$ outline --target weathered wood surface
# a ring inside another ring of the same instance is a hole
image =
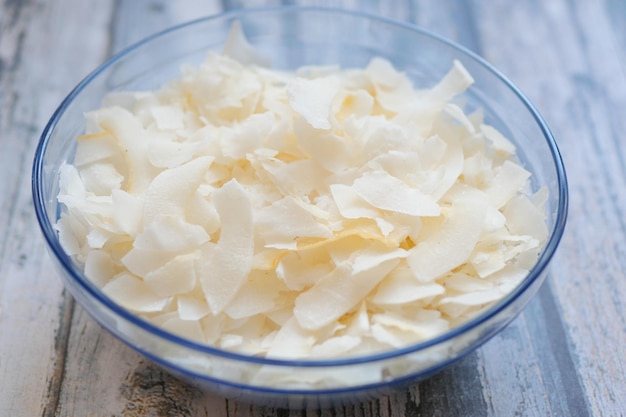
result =
[[[548,281],[522,315],[502,333],[457,364],[430,379],[403,392],[368,403],[332,410],[289,411],[254,407],[200,392],[159,370],[97,326],[65,292],[48,259],[33,212],[30,185],[31,162],[39,134],[58,103],[81,78],[115,52],[152,33],[178,23],[227,9],[281,3],[277,1],[157,0],[55,0],[0,0],[0,416],[407,416],[551,416],[626,416],[626,148],[622,143],[626,125],[626,5],[622,0],[570,1],[428,1],[290,1],[286,3],[340,5],[417,23],[476,51],[509,76],[535,103],[557,137],[569,174],[571,197],[569,225]]]

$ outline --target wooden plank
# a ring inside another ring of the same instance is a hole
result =
[[[175,2],[164,0],[148,1],[142,0],[138,1],[127,0],[115,2],[114,14],[110,22],[109,33],[110,38],[109,53],[115,53],[141,40],[162,30],[203,17],[219,13],[222,9],[218,1],[188,0],[181,2]]]
[[[72,334],[67,356],[73,360],[68,362],[63,382],[63,391],[56,416],[74,416],[87,412],[97,415],[142,416],[162,415],[228,417],[239,416],[289,416],[310,415],[316,410],[287,410],[256,406],[223,398],[214,394],[203,392],[173,377],[123,344],[101,328],[78,306],[72,325]],[[416,410],[419,399],[418,386],[365,403],[346,406],[340,409],[320,411],[322,416],[353,417],[402,416],[411,415],[409,410]]]
[[[414,4],[420,2],[409,2],[402,0],[389,0],[385,1],[367,0],[347,0],[340,2],[329,0],[308,0],[286,1],[275,0],[265,1],[227,0],[222,1],[224,10],[229,10],[259,7],[267,7],[278,6],[282,4],[331,8],[337,8],[373,14],[399,20],[406,21],[408,16],[413,16]]]
[[[526,311],[501,333],[478,350],[475,367],[467,370],[462,384],[471,383],[472,379],[467,376],[479,372],[481,378],[472,384],[482,392],[456,409],[458,414],[477,415],[487,414],[496,416],[505,415],[560,415],[559,398],[552,398],[545,380],[550,378],[554,365],[550,368],[545,367],[546,357],[551,359],[552,350],[535,350],[532,342],[542,335],[530,324],[537,324],[543,328],[547,325],[546,317],[537,313],[538,300],[534,300]],[[488,19],[495,27],[501,28],[500,18],[503,14],[494,13],[488,18],[483,14],[482,10],[469,2],[459,1],[448,1],[446,10],[427,3],[418,5],[414,19],[416,23],[436,33],[461,44],[479,55],[483,55],[493,49],[510,49],[509,43],[502,42],[497,32],[489,33],[483,22]],[[452,405],[441,401],[429,409],[434,413],[439,409],[454,409]],[[508,6],[503,2],[490,2],[489,7],[502,13]],[[473,408],[480,398],[487,402],[480,408]],[[554,349],[564,349],[568,347],[561,344],[550,347]],[[546,286],[540,292],[551,296]],[[459,380],[455,378],[447,378],[447,382]],[[440,390],[432,390],[435,395]]]
[[[2,134],[0,140],[0,201],[0,350],[0,415],[15,416],[52,415],[62,379],[65,344],[72,304],[64,294],[62,285],[45,253],[43,241],[34,215],[30,190],[30,170],[35,146],[41,129],[71,85],[80,79],[81,64],[89,64],[89,54],[85,54],[82,62],[75,65],[59,59],[59,55],[71,57],[76,48],[65,50],[58,44],[59,49],[50,48],[49,30],[59,31],[58,22],[49,20],[51,9],[48,5],[31,2],[5,2],[0,4],[0,128]]]
[[[552,377],[555,366],[546,367],[554,363],[546,358],[552,359],[552,349],[567,349],[566,345],[543,346],[551,349],[535,350],[535,341],[542,336],[538,331],[549,323],[536,307],[540,303],[535,299],[527,310],[506,329],[478,351],[480,362],[477,367],[482,375],[481,389],[487,402],[487,409],[490,415],[561,415],[564,409],[558,398],[551,397],[546,381]],[[509,50],[510,44],[501,41],[497,32],[488,32],[489,27],[481,23],[485,20],[484,11],[468,2],[453,2],[453,30],[446,35],[478,54],[486,57],[493,50]],[[506,9],[504,2],[493,2],[489,5],[494,11],[490,17],[493,19]],[[544,298],[551,299],[552,295],[547,285],[540,291]],[[531,24],[530,16],[523,16],[518,24]],[[501,27],[497,20],[489,20],[497,27]],[[562,326],[560,322],[554,322],[550,324]],[[431,28],[436,30],[439,25]],[[564,385],[557,387],[562,390]]]
[[[555,1],[532,4],[521,3],[515,7],[474,5],[485,17],[482,29],[489,36],[500,36],[509,49],[485,46],[485,55],[515,81],[537,105],[546,118],[560,144],[569,175],[571,196],[569,229],[554,263],[552,282],[557,308],[564,319],[573,362],[591,410],[595,414],[617,415],[626,408],[626,371],[623,359],[626,340],[626,320],[623,314],[626,289],[623,272],[626,268],[624,253],[624,208],[626,196],[617,190],[624,190],[624,150],[622,138],[624,118],[612,116],[625,110],[626,82],[624,75],[624,53],[615,47],[619,31],[611,31],[611,9],[598,2],[575,2]],[[507,13],[507,31],[502,31],[496,20],[499,13]]]
[[[70,341],[67,351],[66,369],[56,416],[101,415],[129,416],[136,415],[154,415],[157,410],[183,410],[185,399],[190,400],[190,395],[184,396],[186,387],[180,393],[177,388],[185,385],[160,372],[155,366],[147,366],[145,359],[104,330],[78,306],[72,322]],[[172,396],[177,397],[175,402],[171,400]]]
[[[584,416],[589,414],[584,391],[576,368],[575,359],[572,354],[573,350],[567,336],[567,328],[558,309],[553,289],[553,281],[549,278],[533,303],[529,303],[528,312],[538,319],[526,321],[532,336],[531,339],[534,351],[538,352],[538,359],[537,366],[541,373],[541,379],[548,397],[552,415],[575,415]]]
[[[531,416],[568,415],[587,416],[582,389],[578,383],[577,376],[568,351],[566,342],[563,338],[563,324],[553,308],[554,300],[549,283],[543,286],[538,295],[530,303],[524,313],[507,328],[496,337],[496,343],[487,343],[480,351],[482,365],[484,397],[488,399],[491,415],[524,415]],[[568,392],[573,395],[561,395]]]
[[[204,394],[167,374],[121,343],[104,330],[78,306],[73,317],[66,356],[73,359],[66,362],[56,416],[77,416],[88,412],[98,415],[144,416],[159,415],[164,412],[173,415],[190,415],[190,405]],[[144,38],[168,27],[219,11],[214,2],[185,2],[183,7],[175,7],[181,3],[167,2],[127,1],[123,2],[107,3],[110,8],[105,12],[101,10],[82,10],[83,19],[90,22],[97,17],[91,13],[101,13],[107,17],[105,24],[97,28],[101,40],[97,50],[103,55],[101,60]],[[203,404],[213,404],[210,399],[204,398]],[[224,403],[224,398],[217,398],[218,402]]]

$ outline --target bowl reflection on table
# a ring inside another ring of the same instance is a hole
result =
[[[506,326],[520,312],[544,281],[548,266],[563,232],[567,207],[567,189],[564,169],[554,139],[539,114],[519,90],[488,64],[467,50],[415,26],[354,12],[313,8],[287,7],[283,8],[236,11],[195,21],[157,34],[113,57],[79,84],[62,103],[43,132],[34,162],[33,187],[35,209],[52,257],[66,285],[81,306],[97,321],[122,341],[178,376],[196,385],[229,397],[258,403],[291,408],[322,407],[363,400],[385,393],[430,376],[479,346]],[[434,85],[458,58],[475,79],[475,83],[464,96],[468,110],[483,108],[486,121],[504,133],[517,147],[520,161],[532,174],[532,188],[547,187],[550,197],[546,206],[550,236],[535,266],[519,286],[500,302],[466,323],[436,338],[400,349],[360,357],[319,360],[286,360],[251,357],[188,341],[143,321],[114,302],[83,275],[81,267],[65,254],[54,228],[61,209],[57,200],[59,167],[73,158],[76,136],[85,131],[84,112],[99,108],[103,96],[112,91],[153,90],[179,75],[181,63],[200,63],[208,51],[221,49],[234,20],[240,20],[249,40],[259,52],[271,58],[273,68],[292,69],[305,65],[339,64],[344,67],[364,67],[374,55],[386,58],[410,77],[417,87]],[[325,381],[322,387],[308,382],[321,379]]]

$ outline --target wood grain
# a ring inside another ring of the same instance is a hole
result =
[[[55,61],[44,28],[50,28],[46,6],[35,2],[8,2],[1,5],[0,20],[0,188],[0,366],[0,407],[2,415],[39,415],[57,407],[55,401],[64,360],[64,326],[67,322],[66,298],[60,282],[52,270],[33,214],[30,190],[30,167],[39,131],[59,101],[59,95],[49,93],[55,73],[64,63]],[[73,80],[68,72],[66,89],[79,79]],[[43,65],[48,60],[53,63],[47,67]]]
[[[574,1],[479,1],[475,0],[403,1],[345,0],[340,6],[412,22],[460,43],[486,58],[522,89],[542,113],[558,141],[568,171],[571,197],[568,227],[547,282],[518,319],[482,347],[430,379],[394,394],[361,404],[326,410],[285,410],[251,406],[197,390],[162,371],[103,330],[65,292],[49,261],[32,209],[29,172],[38,135],[59,102],[76,83],[110,55],[159,30],[206,15],[236,8],[282,4],[281,0],[188,0],[177,2],[162,0],[38,0],[0,0],[0,416],[209,416],[214,417],[303,416],[309,417],[440,416],[622,416],[626,407],[626,151],[622,137],[626,127],[626,5],[622,0]],[[339,3],[328,0],[297,0],[284,3],[333,6]]]
[[[615,46],[618,32],[611,32],[609,17],[613,12],[609,2],[547,2],[516,8],[509,22],[510,31],[498,33],[511,49],[487,47],[484,54],[513,79],[536,104],[543,114],[560,144],[570,181],[571,205],[569,227],[552,273],[552,288],[565,323],[571,357],[584,390],[586,402],[594,414],[618,415],[626,409],[623,397],[626,371],[623,360],[618,360],[609,367],[602,362],[624,357],[626,344],[624,298],[626,292],[624,246],[624,202],[624,148],[621,142],[624,118],[617,116],[625,111],[624,51]],[[486,22],[493,22],[500,10],[484,7],[480,11]],[[523,24],[538,16],[545,16],[534,23],[532,35],[518,36],[524,29]],[[518,50],[525,50],[525,60],[515,59]],[[495,34],[496,28],[485,27]]]

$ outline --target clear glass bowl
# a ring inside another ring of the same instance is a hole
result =
[[[415,26],[365,14],[331,9],[285,7],[281,8],[236,11],[195,21],[164,31],[137,44],[110,59],[81,82],[60,105],[44,130],[35,155],[32,180],[35,210],[52,257],[67,287],[81,306],[97,321],[122,341],[181,378],[228,397],[268,405],[296,408],[330,406],[367,399],[430,376],[479,346],[501,330],[518,315],[545,279],[548,265],[563,233],[567,210],[567,185],[563,164],[553,136],[534,107],[515,86],[490,65],[470,51]],[[411,77],[417,86],[433,86],[456,59],[460,60],[476,80],[465,96],[468,109],[483,108],[486,121],[504,133],[517,145],[519,159],[533,175],[533,187],[546,186],[550,194],[547,208],[550,237],[534,268],[518,287],[503,300],[476,318],[434,339],[399,349],[364,357],[329,360],[281,360],[250,357],[191,342],[151,325],[125,310],[105,295],[83,275],[81,268],[64,253],[54,229],[60,210],[57,200],[59,167],[66,162],[71,162],[75,151],[75,137],[84,131],[84,112],[100,107],[103,96],[111,91],[155,89],[178,75],[182,63],[200,63],[208,50],[220,50],[226,39],[230,24],[239,19],[251,43],[262,53],[272,59],[274,68],[287,69],[314,64],[339,64],[343,66],[362,67],[374,56],[382,56]]]

